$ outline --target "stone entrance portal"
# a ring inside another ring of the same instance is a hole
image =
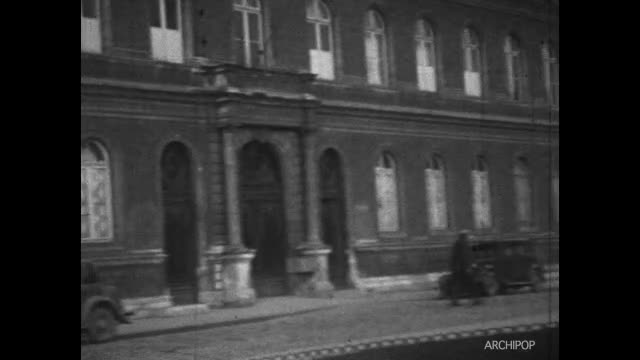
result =
[[[286,265],[287,247],[283,201],[283,192],[281,168],[275,149],[270,144],[256,141],[252,141],[242,148],[240,158],[240,193],[242,220],[242,231],[243,243],[245,247],[257,251],[251,265],[251,280],[257,296],[276,296],[288,294]]]

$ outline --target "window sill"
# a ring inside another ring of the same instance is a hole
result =
[[[394,239],[394,240],[407,238],[407,234],[403,232],[378,232],[378,237],[383,240],[388,239]]]
[[[111,243],[113,242],[113,238],[98,238],[96,239],[88,239],[82,240],[81,238],[81,244],[102,244]]]
[[[448,236],[455,235],[457,232],[450,229],[435,229],[431,230],[430,228],[429,233],[429,235],[432,236]]]
[[[367,88],[376,91],[384,92],[389,93],[396,93],[399,91],[398,90],[391,88],[387,85],[382,85],[372,84],[366,83],[365,86]]]

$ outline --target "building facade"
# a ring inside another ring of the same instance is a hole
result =
[[[477,239],[532,238],[538,242],[538,255],[548,265],[558,264],[559,220],[559,70],[558,6],[556,1],[391,0],[82,0],[81,11],[81,256],[99,266],[105,280],[118,285],[130,304],[157,306],[197,303],[252,304],[257,297],[289,294],[326,295],[336,288],[391,286],[429,281],[447,269],[449,249],[457,231],[469,228]]]

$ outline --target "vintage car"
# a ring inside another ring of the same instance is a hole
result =
[[[542,267],[536,257],[533,240],[526,239],[518,240],[504,240],[500,239],[488,241],[473,241],[471,245],[474,257],[473,277],[483,291],[485,296],[493,296],[499,293],[504,293],[513,288],[528,287],[534,292],[538,291],[544,280]],[[450,274],[445,274],[438,279],[441,298],[447,298],[451,296],[450,285]]]
[[[125,313],[124,309],[115,287],[101,283],[96,268],[92,263],[86,262],[81,262],[81,335],[87,335],[90,342],[103,342],[112,339],[115,335],[118,324],[123,323],[130,323],[127,317],[131,313]]]

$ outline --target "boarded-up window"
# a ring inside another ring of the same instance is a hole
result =
[[[481,81],[481,66],[480,47],[477,34],[473,30],[466,28],[463,32],[463,51],[464,73],[464,82],[465,94],[472,96],[481,96],[481,90],[482,86]]]
[[[474,225],[476,229],[488,229],[492,227],[491,214],[491,205],[489,175],[488,169],[485,161],[482,157],[478,157],[471,174],[472,176],[473,196],[472,200],[473,204],[473,209]]]
[[[385,78],[385,73],[386,43],[384,23],[380,14],[373,10],[369,10],[366,15],[365,20],[365,51],[368,83],[371,84],[381,85]]]
[[[106,151],[96,141],[89,141],[81,146],[81,241],[110,241],[112,236],[111,189],[109,163]]]
[[[99,11],[99,0],[81,0],[81,52],[100,53],[102,49],[101,38],[101,29]]]
[[[429,23],[423,20],[419,20],[416,27],[416,33],[415,37],[416,49],[417,79],[418,89],[432,92],[436,91],[435,53],[434,37],[432,28]]]
[[[238,63],[248,67],[256,67],[264,64],[263,32],[262,13],[260,1],[256,0],[234,0],[233,24],[234,44],[236,59]]]
[[[555,219],[556,223],[559,223],[559,170],[557,163],[553,172],[552,181],[552,202],[554,214]]]
[[[152,57],[157,60],[178,63],[183,63],[183,48],[182,35],[180,23],[181,21],[180,0],[151,0],[151,23],[150,32]]]
[[[514,36],[508,36],[505,42],[505,52],[508,90],[510,95],[513,100],[521,100],[524,87],[524,82],[525,78],[521,51],[519,42]]]
[[[542,53],[544,69],[545,85],[547,93],[547,97],[550,104],[557,107],[559,106],[559,62],[555,47],[549,42],[545,42],[542,47]]]
[[[532,209],[530,175],[528,164],[526,158],[519,158],[516,163],[514,169],[514,183],[515,189],[516,211],[518,227],[522,230],[528,229],[532,224]]]
[[[330,80],[334,79],[334,65],[332,49],[331,22],[331,17],[328,7],[320,0],[307,0],[307,17],[310,44],[310,48],[309,52],[311,72],[318,75],[318,78]]]
[[[399,230],[399,215],[396,176],[396,168],[394,158],[389,154],[385,153],[381,157],[375,169],[376,183],[376,193],[378,209],[378,228],[380,232],[394,232]]]
[[[425,170],[425,176],[426,188],[429,226],[433,230],[442,230],[448,228],[448,221],[447,200],[445,178],[445,170],[443,160],[438,156],[434,156],[432,160],[427,166]]]

